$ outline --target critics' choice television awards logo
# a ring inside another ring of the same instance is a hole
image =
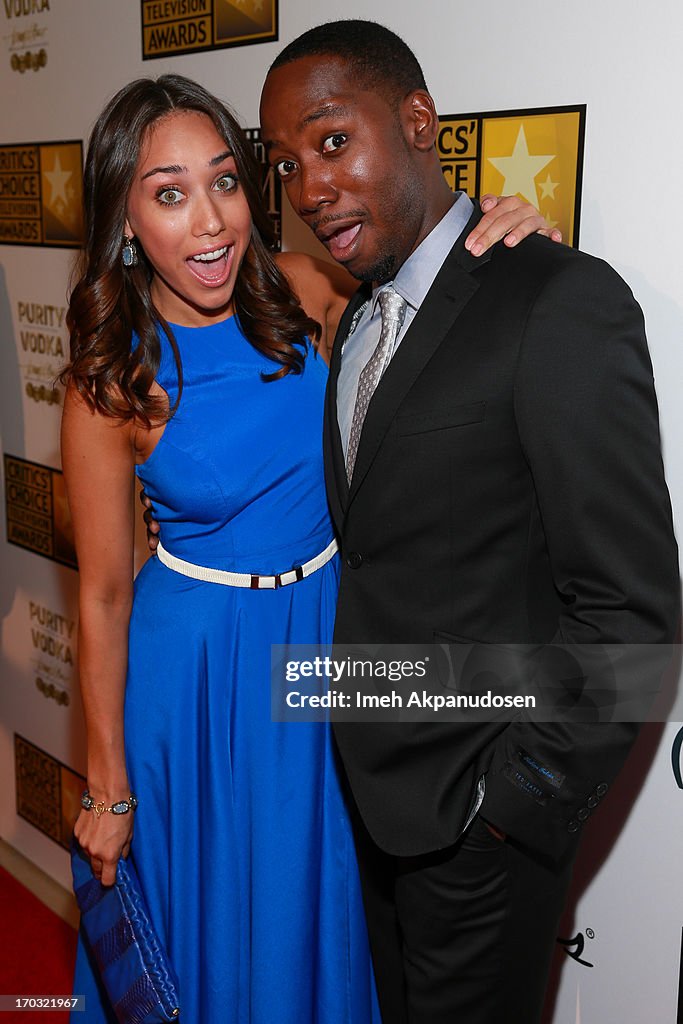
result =
[[[192,52],[278,40],[278,0],[141,0],[142,40],[143,60]]]
[[[7,539],[10,543],[72,568],[77,568],[72,524],[62,472],[53,468],[5,454],[4,459],[4,473]]]
[[[2,0],[8,31],[3,35],[10,57],[10,67],[21,74],[28,71],[37,71],[46,66],[48,58],[47,47],[47,28],[40,16],[50,11],[50,0]]]
[[[261,184],[266,207],[274,225],[275,235],[275,248],[279,251],[281,247],[282,231],[282,188],[281,179],[275,173],[274,169],[269,165],[264,145],[261,140],[260,128],[247,128],[244,133],[252,144],[254,153],[262,174]]]
[[[80,248],[84,241],[83,214],[82,145],[79,141],[0,145],[0,243],[38,246]]]
[[[452,190],[463,190],[473,198],[489,192],[499,195],[517,195],[539,208],[551,227],[558,227],[562,232],[564,240],[577,246],[579,234],[579,216],[585,125],[585,106],[577,106],[441,116],[437,145],[445,178]]]
[[[80,798],[86,780],[67,766],[20,735],[14,734],[15,746],[16,806],[17,814],[66,849],[70,849],[71,834],[80,809]]]

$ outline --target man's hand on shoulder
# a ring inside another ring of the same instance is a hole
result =
[[[143,517],[147,530],[147,540],[149,548],[152,553],[156,552],[159,541],[160,524],[153,518],[152,504],[151,500],[143,489],[139,493],[140,500],[145,509]]]

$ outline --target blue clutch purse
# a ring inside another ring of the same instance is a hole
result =
[[[116,883],[112,886],[103,886],[93,875],[88,858],[74,837],[72,841],[71,862],[75,895],[81,914],[82,927],[99,969],[101,977],[119,1024],[160,1024],[179,1021],[178,982],[172,967],[153,929],[134,867],[130,861],[122,858],[118,861]]]

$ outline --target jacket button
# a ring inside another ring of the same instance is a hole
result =
[[[358,552],[354,551],[350,551],[347,556],[346,561],[347,566],[351,569],[356,569],[360,567],[363,561],[362,555]]]
[[[598,804],[598,799],[594,794],[588,797],[586,802],[588,807],[592,809],[596,808]]]
[[[579,822],[573,819],[568,822],[567,828],[569,832],[574,832],[578,831],[579,827]]]
[[[597,786],[595,791],[598,798],[602,798],[606,794],[608,790],[608,784],[603,782]]]
[[[577,817],[579,821],[583,822],[590,816],[590,812],[588,808],[584,807],[579,809],[577,813]]]

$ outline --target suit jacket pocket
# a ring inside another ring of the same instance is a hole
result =
[[[396,424],[398,435],[407,436],[458,427],[484,421],[486,412],[486,401],[453,407],[447,410],[432,411],[421,415],[406,414],[396,417]]]
[[[448,653],[442,650],[443,657],[437,661],[437,668],[440,672],[441,684],[464,693],[479,693],[489,689],[501,696],[525,695],[529,669],[529,659],[539,647],[529,644],[490,643],[439,630],[433,630],[434,643],[448,649]],[[448,681],[443,680],[444,662],[448,664]],[[519,717],[518,712],[513,712],[512,717]],[[508,711],[507,720],[511,718]]]

